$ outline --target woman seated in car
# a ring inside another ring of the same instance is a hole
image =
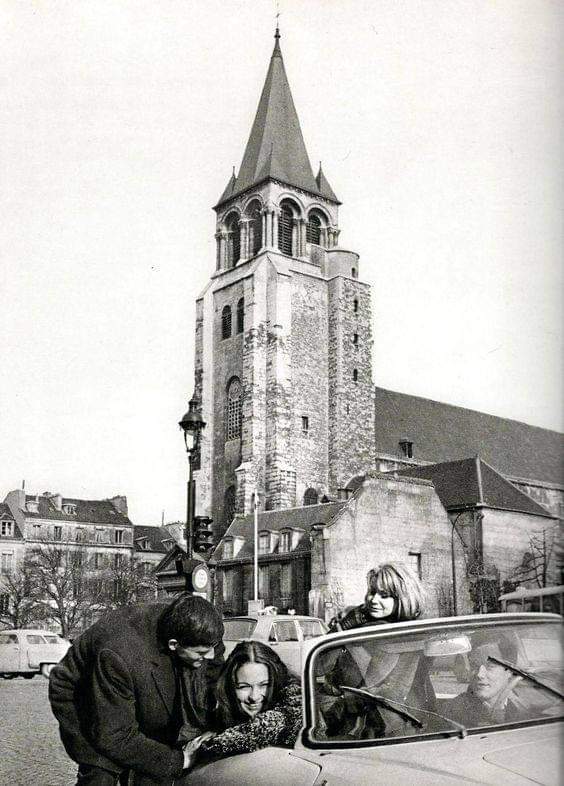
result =
[[[302,706],[301,689],[277,654],[269,646],[257,641],[243,641],[236,646],[229,656],[218,679],[216,690],[216,728],[190,743],[196,758],[216,758],[250,752],[269,746],[293,747],[302,724]]]

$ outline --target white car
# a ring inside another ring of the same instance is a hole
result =
[[[413,786],[459,786],[465,784],[496,786],[559,786],[562,782],[564,700],[562,618],[556,614],[527,614],[479,615],[370,626],[317,638],[309,645],[302,674],[304,697],[303,728],[293,750],[273,747],[204,764],[190,772],[190,786],[238,786],[251,783],[255,786]],[[501,700],[493,707],[480,703],[480,712],[476,711],[477,696],[485,695],[500,667],[505,682]]]
[[[224,634],[225,656],[226,658],[238,642],[250,639],[260,641],[272,647],[290,670],[296,675],[300,675],[302,671],[305,643],[326,633],[328,629],[324,621],[314,617],[295,615],[284,615],[264,613],[224,618]]]
[[[48,678],[52,669],[65,655],[71,645],[69,641],[49,631],[38,629],[15,629],[0,631],[0,675],[6,679],[10,679],[17,676],[31,678],[39,672]]]

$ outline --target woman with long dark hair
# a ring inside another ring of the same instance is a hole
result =
[[[216,687],[216,698],[217,702],[215,715],[217,732],[212,736],[205,735],[198,747],[198,758],[216,758],[254,751],[269,746],[293,747],[302,724],[302,703],[300,686],[273,649],[260,642],[249,640],[238,643],[227,659],[219,677]]]

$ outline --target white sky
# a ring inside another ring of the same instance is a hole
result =
[[[126,493],[133,523],[153,524],[184,517],[186,462],[178,421],[192,392],[194,299],[215,268],[214,205],[235,165],[239,167],[273,47],[275,3],[270,0],[117,0],[113,1],[0,0],[0,172],[1,334],[4,340],[4,371],[0,397],[0,497],[26,479],[27,492],[59,491],[65,496],[100,498]],[[281,0],[281,43],[288,75],[314,171],[319,161],[341,201],[341,245],[361,253],[361,277],[373,286],[375,384],[556,429],[562,429],[562,285],[564,4],[556,0]]]

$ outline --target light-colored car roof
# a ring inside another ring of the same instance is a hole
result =
[[[53,635],[59,636],[59,634],[53,632],[48,630],[31,628],[27,629],[4,629],[0,630],[0,634],[29,634],[55,636]]]

